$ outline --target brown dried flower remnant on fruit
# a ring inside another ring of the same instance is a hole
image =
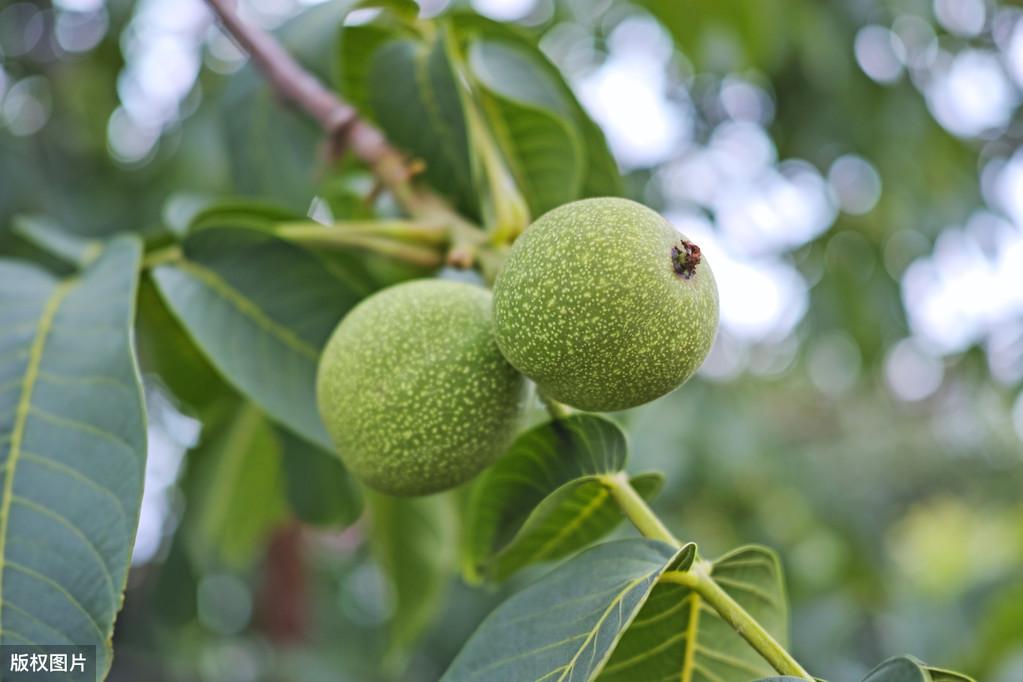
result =
[[[671,259],[674,271],[684,279],[689,279],[695,274],[696,266],[700,263],[702,258],[700,247],[685,239],[681,239],[678,245],[672,247],[671,254]]]

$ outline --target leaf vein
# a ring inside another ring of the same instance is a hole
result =
[[[10,446],[5,464],[7,470],[4,480],[2,496],[0,500],[0,605],[3,599],[3,580],[4,568],[7,562],[6,551],[6,540],[9,524],[10,508],[17,463],[21,451],[37,373],[40,365],[51,325],[61,304],[71,289],[75,280],[68,280],[55,286],[41,312],[36,332],[28,350],[28,358],[23,379],[22,390],[16,408]],[[0,631],[2,631],[2,606],[0,606]]]

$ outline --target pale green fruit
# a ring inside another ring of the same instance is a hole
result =
[[[718,296],[713,273],[699,249],[657,213],[637,203],[615,197],[577,201],[552,210],[535,221],[514,244],[493,289],[498,346],[512,365],[535,381],[541,391],[553,399],[585,410],[612,411],[642,404],[668,393],[687,380],[702,363],[713,342],[718,322]]]
[[[500,455],[514,433],[525,380],[501,355],[494,340],[490,292],[469,284],[438,280],[420,280],[393,286],[364,300],[344,318],[324,348],[317,377],[317,394],[320,413],[344,463],[362,482],[379,491],[395,495],[421,495],[441,491],[468,481]]]

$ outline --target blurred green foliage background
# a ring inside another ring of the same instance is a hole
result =
[[[885,656],[907,652],[992,682],[1023,680],[1023,112],[1023,10],[996,0],[641,0],[480,0],[471,7],[492,18],[520,23],[563,71],[611,143],[631,196],[659,209],[705,248],[722,288],[722,331],[700,378],[668,397],[619,417],[630,427],[636,469],[662,469],[668,481],[656,504],[681,537],[698,541],[710,556],[749,541],[771,545],[783,556],[792,603],[794,653],[809,669],[839,680],[856,678]],[[369,548],[360,523],[342,532],[296,526],[280,499],[290,480],[280,457],[259,450],[275,433],[226,397],[229,393],[145,287],[138,333],[151,413],[150,468],[134,568],[116,636],[113,680],[434,680],[500,593],[467,587],[452,573],[423,612],[433,622],[422,639],[389,631],[396,590],[380,570],[405,552],[445,563],[452,534],[425,535],[397,519],[391,546]],[[137,230],[157,242],[209,198],[252,195],[311,215],[369,187],[361,174],[327,168],[318,130],[299,114],[282,107],[198,0],[9,0],[0,7],[0,252],[47,260],[18,232],[45,219],[88,237]],[[329,81],[344,2],[244,1],[245,18],[276,30],[307,66]],[[198,432],[203,423],[226,424],[226,444]],[[230,468],[232,448],[248,459],[243,478]],[[422,3],[427,16],[446,10],[443,0]],[[403,276],[375,265],[376,283]],[[424,591],[414,570],[402,579]]]

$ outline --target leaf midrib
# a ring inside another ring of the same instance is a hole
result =
[[[682,682],[691,682],[694,669],[695,669],[695,646],[697,633],[699,625],[700,609],[700,597],[695,591],[691,591],[689,596],[690,606],[689,621],[686,628],[685,646],[685,650],[682,669],[680,678]]]
[[[271,318],[253,302],[226,282],[215,272],[192,260],[181,260],[173,265],[194,276],[237,309],[240,314],[249,319],[296,352],[314,361],[319,361],[319,351],[299,337],[292,331]]]
[[[74,278],[61,282],[56,285],[41,313],[29,351],[21,392],[16,409],[9,450],[5,465],[5,477],[0,505],[0,633],[5,632],[3,628],[3,581],[6,565],[6,542],[9,524],[11,502],[13,497],[13,484],[24,438],[25,428],[30,410],[32,397],[46,343],[56,314],[65,297],[78,280]]]
[[[571,521],[560,528],[557,532],[535,551],[530,558],[530,562],[544,558],[568,536],[576,531],[600,509],[610,494],[605,486],[601,486],[598,492],[589,503],[575,513]]]

